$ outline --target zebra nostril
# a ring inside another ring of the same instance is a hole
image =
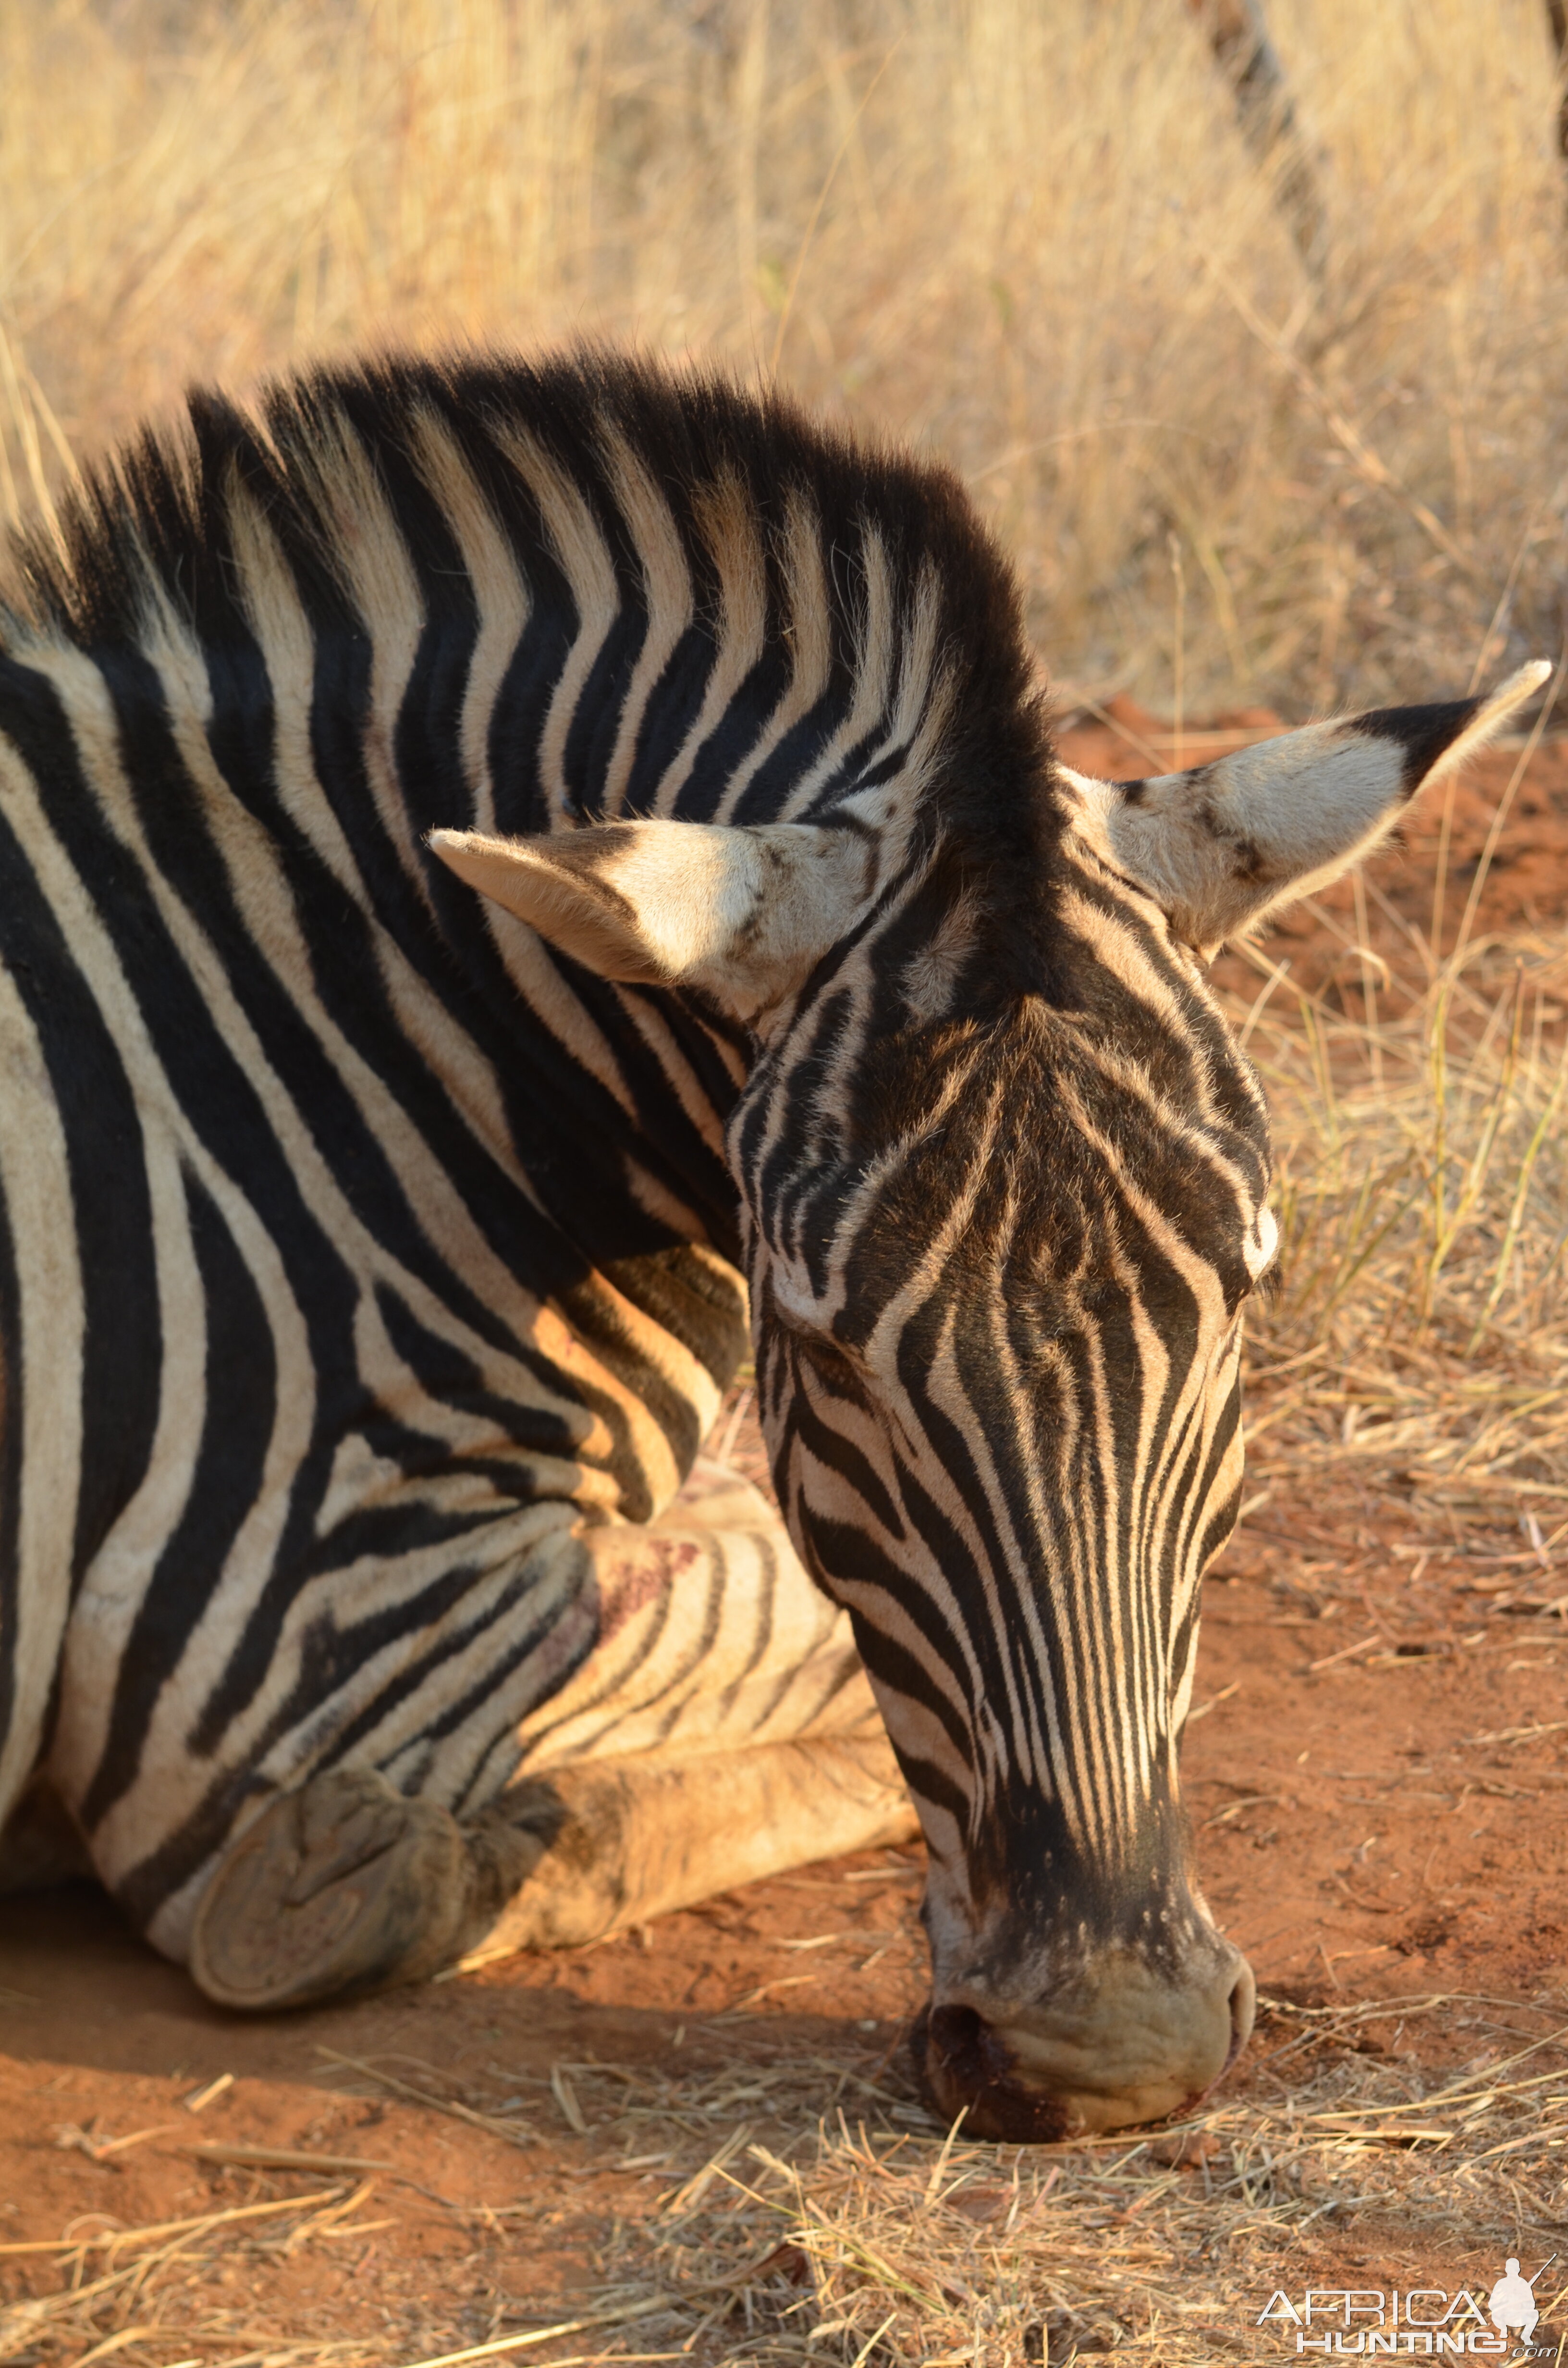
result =
[[[990,2030],[979,2013],[969,2006],[927,2007],[915,2028],[915,2045],[926,2063],[949,2085],[971,2097],[1004,2073],[1006,2065],[990,2060],[986,2045]]]
[[[1029,2090],[1017,2082],[1013,2054],[1003,2033],[974,2009],[966,2005],[926,2006],[910,2034],[917,2078],[929,2105],[947,2123],[961,2113],[965,2135],[1021,2143],[1046,2143],[1062,2139],[1082,2125],[1070,2107],[1048,2090]]]

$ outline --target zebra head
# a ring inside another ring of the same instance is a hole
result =
[[[1451,768],[1538,685],[1547,669],[1527,666],[1491,698],[1320,723],[1178,774],[1119,785],[1074,775],[1045,752],[1034,868],[998,865],[979,833],[888,831],[886,790],[853,800],[828,822],[739,828],[650,819],[515,841],[437,832],[432,846],[458,871],[603,977],[692,992],[749,1031],[750,1064],[728,1127],[728,1157],[743,1208],[761,1400],[778,1495],[799,1550],[823,1588],[848,1609],[927,1840],[932,1998],[916,2040],[932,2099],[977,2135],[1039,2139],[1158,2118],[1202,2095],[1237,2055],[1253,2019],[1252,1974],[1210,1918],[1188,1864],[1176,1753],[1192,1691],[1201,1571],[1234,1523],[1242,1486],[1240,1317],[1275,1254],[1266,1109],[1203,976],[1219,942],[1365,855],[1423,783]]]

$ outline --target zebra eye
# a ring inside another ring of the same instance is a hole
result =
[[[809,1326],[782,1313],[775,1301],[767,1312],[771,1326],[808,1356],[815,1367],[825,1374],[840,1375],[858,1381],[864,1376],[864,1362],[857,1351],[846,1346],[824,1327]]]

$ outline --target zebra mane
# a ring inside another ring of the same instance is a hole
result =
[[[672,811],[693,820],[768,821],[788,811],[792,783],[818,763],[815,816],[898,768],[892,701],[859,739],[842,729],[889,634],[902,651],[922,632],[941,679],[941,725],[921,768],[920,803],[987,860],[1028,855],[1038,880],[1042,836],[1053,837],[1043,706],[1013,573],[951,470],[814,423],[789,398],[587,347],[542,360],[460,353],[428,359],[392,355],[278,380],[248,412],[214,392],[191,393],[182,423],[148,428],[95,468],[64,505],[60,544],[38,531],[18,545],[9,626],[20,642],[41,632],[97,652],[142,642],[150,605],[171,609],[209,650],[249,636],[242,553],[236,553],[235,498],[264,518],[300,586],[319,655],[373,631],[356,595],[355,552],[392,525],[416,586],[420,626],[473,639],[483,591],[466,564],[454,515],[465,501],[510,553],[528,586],[534,630],[553,622],[556,662],[585,615],[579,557],[615,607],[563,757],[574,809],[548,818],[571,823],[602,814],[611,729],[591,720],[612,712],[649,640],[659,590],[636,509],[642,488],[686,606],[686,631],[668,650],[662,723],[651,708],[617,811],[637,811],[659,770],[649,735],[679,736],[729,663],[734,678],[710,747]],[[803,632],[818,635],[820,697],[756,770],[737,809],[716,816],[717,787],[785,701]],[[753,601],[752,639],[737,663],[733,614],[737,581]],[[798,557],[804,517],[814,539],[812,598],[802,602]],[[881,613],[868,579],[880,570]]]

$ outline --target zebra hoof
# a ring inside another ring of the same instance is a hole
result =
[[[432,1802],[403,1797],[374,1770],[348,1768],[331,1771],[274,1800],[222,1860],[197,1912],[189,1962],[190,1974],[206,1996],[222,2006],[254,2011],[278,2009],[424,1977],[460,1950],[469,1885],[465,1839],[450,1814]]]

